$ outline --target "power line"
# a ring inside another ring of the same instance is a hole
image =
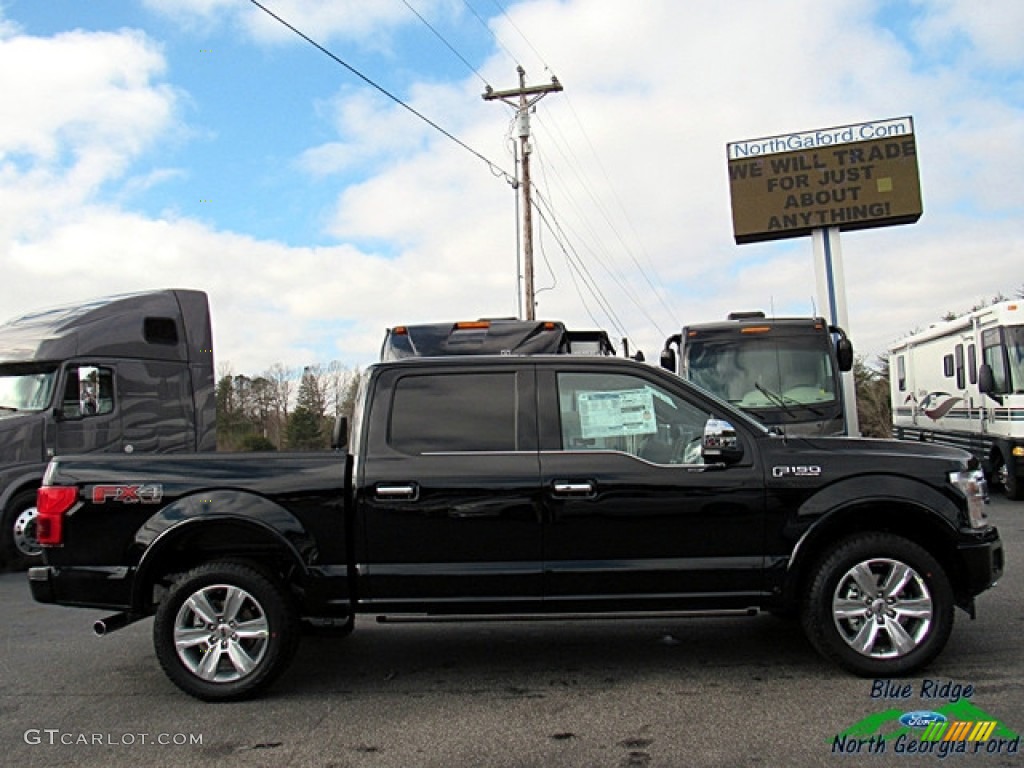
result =
[[[549,201],[537,189],[537,198],[550,215],[550,220],[544,215],[540,205],[536,206],[538,214],[556,239],[563,251],[571,268],[575,268],[593,296],[613,325],[618,333],[628,337],[624,326],[611,304],[597,285],[597,282],[587,268],[583,259],[573,246],[569,243],[569,239],[558,220],[554,216],[553,209]]]
[[[504,7],[496,0],[491,0],[492,4],[499,10],[501,14],[537,57],[544,67],[545,71],[551,72],[552,71],[543,57],[537,49],[516,24],[506,11]]]
[[[660,333],[665,335],[659,324],[650,313],[645,303],[631,286],[625,275],[618,272],[613,268],[615,264],[614,256],[605,244],[603,238],[598,237],[586,214],[575,203],[573,196],[569,194],[567,187],[563,181],[561,186],[565,187],[569,201],[573,205],[582,225],[590,231],[593,242],[598,243],[606,258],[602,258],[599,250],[592,247],[586,248],[591,256],[603,269],[629,300]],[[547,165],[543,151],[538,153],[545,180],[547,180]],[[592,194],[596,207],[601,210],[600,202]],[[586,245],[587,240],[577,235],[578,239]],[[551,208],[551,203],[549,199],[546,203]],[[614,226],[608,221],[609,226],[614,230]],[[557,173],[553,167],[552,172]],[[560,225],[561,230],[565,228]]]
[[[443,128],[435,122],[346,62],[319,43],[267,8],[257,0],[250,0],[251,3],[316,48],[370,86],[388,98],[485,163],[493,175],[504,177],[508,183],[515,184],[515,178],[499,166]]]
[[[679,325],[674,312],[664,299],[662,293],[655,284],[646,268],[639,262],[633,248],[629,245],[604,204],[582,170],[582,164],[556,122],[550,122],[538,118],[542,125],[554,131],[551,135],[556,148],[569,166],[578,175],[582,188],[593,204],[593,208],[604,222],[633,264],[670,319],[675,320],[675,324]],[[577,116],[578,126],[589,146],[611,192],[612,198],[618,204],[619,209],[632,231],[633,236],[639,243],[639,237],[622,202],[601,163],[600,159]],[[647,313],[646,307],[642,311],[661,333],[660,325]],[[603,239],[597,239],[610,258],[614,258]],[[577,206],[577,212],[585,223],[590,217]],[[647,260],[651,271],[656,271],[648,256]],[[562,182],[568,193],[568,186]]]
[[[485,86],[489,85],[487,81],[473,65],[431,24],[406,0],[402,0],[403,3],[449,50],[465,64],[467,68],[477,76]]]
[[[561,153],[575,170],[584,189],[596,206],[598,211],[637,269],[653,294],[671,319],[678,325],[678,321],[672,308],[666,301],[662,290],[657,287],[648,272],[638,259],[633,249],[627,243],[614,223],[606,208],[592,189],[570,144],[565,142],[569,149],[568,155],[559,147]],[[610,186],[613,197],[637,241],[650,269],[654,270],[654,266],[649,256],[643,248],[632,222],[607,173],[581,120],[570,102],[569,108],[606,181]],[[550,72],[551,68],[537,48],[507,12],[499,0],[490,0],[508,23],[540,61],[546,70]],[[648,319],[657,327],[658,325],[637,299],[630,295],[631,300],[637,305]],[[606,265],[606,269],[629,296],[629,289],[620,282]],[[492,30],[495,39],[508,53],[508,50]],[[469,6],[468,0],[463,1]],[[559,130],[555,122],[555,129]]]
[[[515,64],[519,65],[519,62],[511,52],[498,37],[489,26],[486,21],[476,10],[470,3],[469,0],[463,0],[464,4],[494,40],[495,42]]]
[[[588,146],[611,192],[612,196],[630,229],[650,267],[657,278],[657,271],[637,232],[633,221],[628,212],[599,155],[570,99],[567,98],[566,103],[578,126],[582,135]],[[632,251],[617,230],[612,226],[619,240],[625,248],[664,309],[677,326],[681,325],[674,309],[664,298],[663,291],[658,289],[651,281],[645,269],[640,265]]]

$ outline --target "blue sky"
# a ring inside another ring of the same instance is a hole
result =
[[[807,314],[816,304],[810,238],[736,246],[732,240],[725,156],[727,142],[906,115],[915,117],[925,212],[918,224],[843,234],[851,335],[858,350],[875,355],[904,332],[1024,284],[1024,152],[1024,4],[1009,0],[707,2],[668,0],[371,0],[266,0],[265,5],[503,169],[512,170],[509,107],[480,99],[486,81],[498,90],[514,87],[520,63],[532,85],[557,75],[567,90],[541,100],[534,118],[534,180],[569,240],[568,256],[542,226],[538,227],[538,315],[628,336],[652,358],[682,323],[720,319],[731,310],[760,308],[782,314]],[[169,286],[205,289],[212,296],[218,364],[252,375],[277,362],[292,366],[337,359],[353,367],[373,361],[386,326],[517,313],[515,192],[477,157],[447,139],[244,0],[0,0],[0,317],[97,295]],[[601,296],[578,289],[583,277],[569,263],[584,264]],[[467,67],[412,9],[469,62]]]

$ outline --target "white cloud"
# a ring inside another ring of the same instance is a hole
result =
[[[0,40],[0,158],[0,237],[0,256],[6,240],[39,235],[77,207],[87,203],[105,183],[119,177],[138,154],[173,124],[177,95],[170,86],[152,82],[164,72],[164,61],[157,46],[139,32],[89,33],[77,31],[46,38],[17,35]]]
[[[932,49],[965,42],[970,49],[957,63],[969,66],[1018,66],[1024,62],[1024,47],[1021,42],[1024,28],[1024,4],[1010,0],[931,0],[917,3],[924,9],[924,17],[918,29],[918,38],[922,47]]]
[[[19,35],[0,40],[0,90],[5,96],[0,102],[0,149],[4,154],[23,153],[42,163],[60,162],[63,152],[84,153],[99,147],[129,156],[167,125],[176,98],[168,86],[154,86],[151,81],[164,72],[164,62],[158,47],[139,32],[125,31],[117,33],[88,33],[75,30],[48,39]]]

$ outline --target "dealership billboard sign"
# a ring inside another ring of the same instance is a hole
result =
[[[922,212],[916,145],[911,117],[898,118],[731,143],[727,147],[734,236],[738,244],[802,236],[818,229],[848,230],[917,222]]]

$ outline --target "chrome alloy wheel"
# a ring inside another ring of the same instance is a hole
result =
[[[176,652],[183,664],[195,675],[205,681],[217,683],[237,681],[245,677],[257,667],[267,651],[269,639],[269,623],[263,607],[250,593],[233,585],[216,584],[203,587],[188,597],[177,612],[173,633]]]
[[[27,557],[36,557],[41,553],[42,549],[38,541],[36,533],[37,514],[37,508],[33,505],[22,510],[16,517],[13,528],[13,540],[18,552]]]
[[[898,560],[879,558],[864,561],[849,569],[839,580],[833,596],[832,605],[833,620],[842,638],[852,649],[865,656],[881,659],[902,657],[914,650],[926,639],[933,620],[934,610],[932,597],[924,580],[913,568]]]

